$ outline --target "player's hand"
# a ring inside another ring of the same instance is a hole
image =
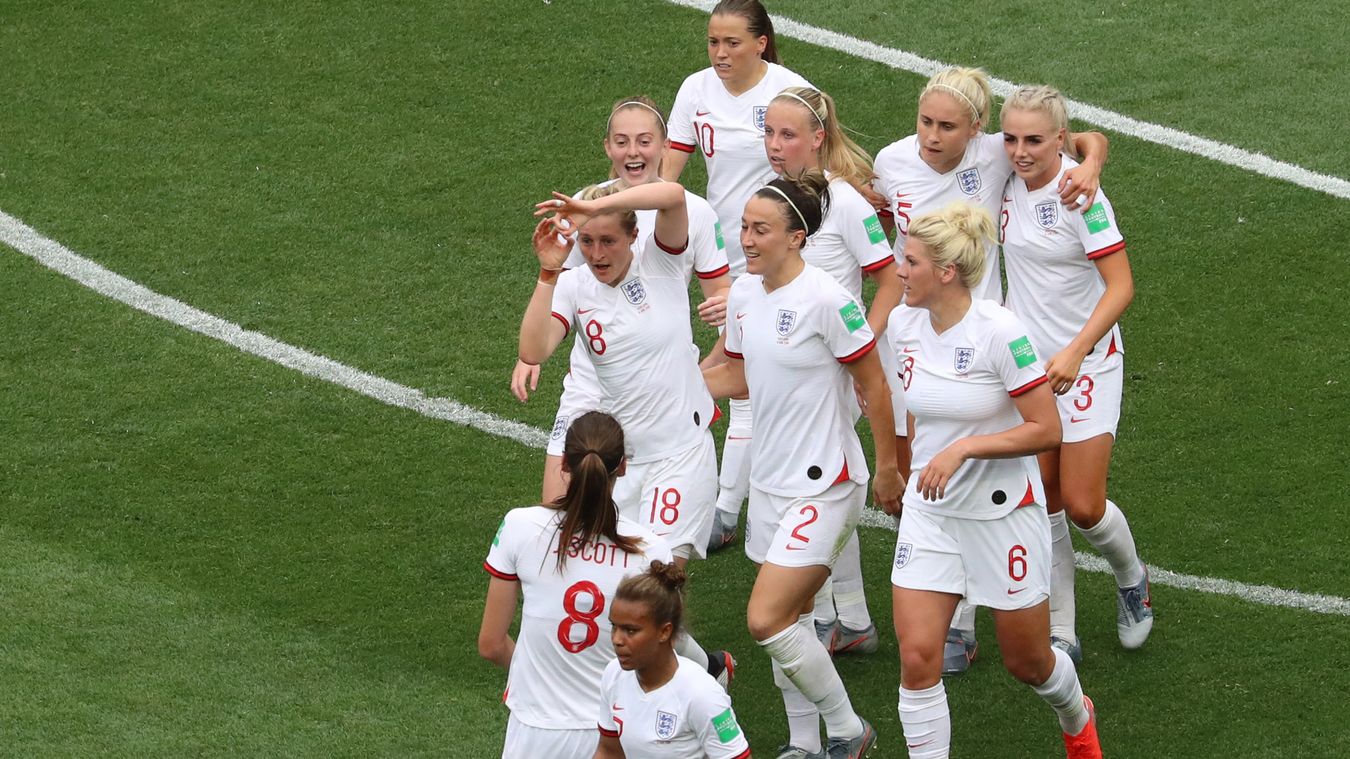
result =
[[[1100,186],[1100,167],[1091,162],[1086,162],[1066,172],[1057,185],[1061,201],[1069,210],[1079,210],[1084,213],[1092,206]]]
[[[536,204],[535,217],[544,216],[551,213],[579,228],[585,224],[594,214],[597,204],[593,201],[585,201],[554,191],[552,200],[547,200]]]
[[[697,308],[699,318],[708,325],[715,328],[723,326],[726,322],[727,300],[726,295],[714,295],[704,300]]]
[[[1071,348],[1066,348],[1050,358],[1045,367],[1048,382],[1052,391],[1057,395],[1063,395],[1069,391],[1078,377],[1084,355]]]
[[[879,467],[873,479],[873,491],[874,501],[886,514],[895,515],[900,512],[900,501],[904,491],[904,483],[896,469],[889,467]]]
[[[518,360],[511,373],[511,392],[522,403],[527,401],[530,392],[536,390],[540,375],[540,366],[526,363]]]
[[[877,211],[881,211],[888,210],[889,204],[886,197],[878,192],[870,185],[866,185],[858,188],[860,193],[869,204]]]
[[[532,244],[541,268],[553,271],[561,270],[565,265],[574,242],[570,235],[571,229],[560,225],[566,221],[555,217],[540,219],[532,236]]]
[[[918,490],[925,500],[935,501],[945,497],[945,489],[951,478],[967,459],[962,440],[958,440],[945,448],[930,460],[919,475]]]

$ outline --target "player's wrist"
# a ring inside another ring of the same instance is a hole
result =
[[[538,283],[547,286],[553,286],[556,282],[562,270],[561,268],[553,269],[541,266],[538,278]]]

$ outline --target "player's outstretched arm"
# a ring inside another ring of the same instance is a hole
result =
[[[522,321],[519,339],[519,360],[526,364],[541,365],[553,352],[566,335],[567,328],[561,320],[552,318],[552,304],[555,286],[572,244],[570,238],[564,244],[558,234],[565,229],[557,218],[542,219],[536,227],[532,240],[540,266],[539,277]]]
[[[866,401],[866,414],[873,434],[876,465],[876,474],[873,479],[874,502],[889,514],[898,514],[903,490],[903,483],[895,466],[896,456],[895,425],[890,390],[876,350],[872,350],[860,359],[845,364],[853,379],[862,389],[862,394]]]
[[[1109,141],[1101,132],[1086,132],[1072,134],[1073,149],[1082,157],[1080,165],[1066,172],[1058,184],[1061,201],[1068,209],[1086,211],[1092,207],[1096,194],[1100,188],[1100,176],[1108,155]]]
[[[488,591],[478,641],[478,649],[481,656],[504,669],[509,669],[515,645],[509,633],[514,618],[518,600],[519,582],[492,577],[489,581]]]

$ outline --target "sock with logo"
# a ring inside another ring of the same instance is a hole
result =
[[[944,684],[940,679],[937,684],[926,689],[912,690],[900,686],[898,709],[908,751],[909,759],[945,759],[950,755],[951,735],[951,717]]]

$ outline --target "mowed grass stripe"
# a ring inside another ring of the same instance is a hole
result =
[[[539,449],[545,447],[547,432],[442,398],[428,398],[420,391],[361,371],[234,324],[157,293],[116,274],[45,237],[17,219],[0,210],[0,241],[59,273],[107,297],[304,374],[333,383],[388,404],[416,411],[424,416],[449,421]],[[1280,606],[1333,615],[1350,616],[1350,599],[1243,583],[1215,578],[1190,576],[1150,565],[1154,584],[1226,595],[1258,604]],[[1091,572],[1108,573],[1110,568],[1095,556],[1078,553],[1077,566]],[[863,522],[869,526],[894,530],[893,520],[878,512],[868,511]]]

